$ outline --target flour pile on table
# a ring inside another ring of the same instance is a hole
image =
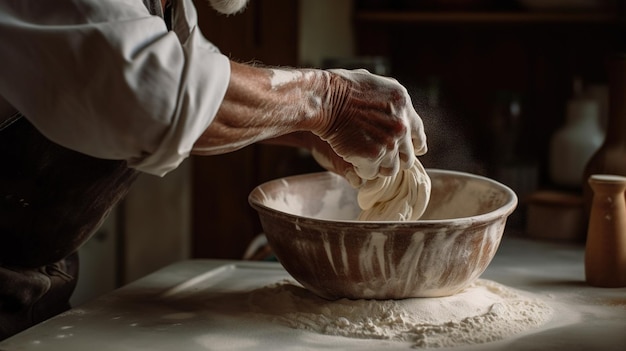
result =
[[[372,180],[368,180],[359,188],[358,197],[358,202],[362,211],[358,219],[365,221],[411,221],[419,219],[424,212],[429,202],[431,189],[431,182],[429,177],[421,163],[416,159],[412,167],[408,169],[399,171],[396,175],[388,177],[379,177]]]
[[[351,300],[345,299],[330,301],[320,298],[293,282],[283,281],[276,284],[252,291],[249,297],[249,308],[256,315],[295,329],[307,330],[315,333],[364,339],[383,339],[401,342],[408,342],[413,347],[427,348],[436,347],[452,347],[461,345],[476,344],[500,340],[537,327],[547,322],[552,314],[552,309],[540,300],[524,296],[500,284],[486,280],[479,280],[464,291],[450,297],[432,298],[416,298],[401,300]]]

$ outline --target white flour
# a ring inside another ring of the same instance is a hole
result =
[[[250,310],[258,316],[294,328],[323,334],[365,339],[383,339],[409,343],[414,347],[428,348],[457,346],[495,341],[533,329],[547,322],[552,314],[552,309],[540,300],[524,296],[500,284],[486,280],[479,280],[462,292],[453,296],[440,298],[418,298],[402,300],[353,300],[343,299],[335,301],[323,300],[292,281],[283,281],[251,292],[248,302]]]

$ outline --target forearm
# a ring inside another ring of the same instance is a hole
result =
[[[300,131],[296,132],[290,133],[278,137],[265,140],[261,143],[271,145],[278,145],[283,146],[300,148],[311,149],[316,146],[316,144],[320,142],[320,138],[314,134],[309,132]]]
[[[342,174],[355,173],[361,179],[373,179],[379,176],[395,175],[401,168],[411,168],[416,156],[426,152],[426,139],[421,120],[412,105],[407,90],[395,80],[373,75],[363,70],[294,70],[261,68],[231,62],[231,76],[225,96],[214,119],[194,145],[192,153],[208,155],[230,152],[256,142],[265,141],[308,148],[319,156],[327,159],[327,164]]]
[[[300,131],[311,131],[317,134],[326,128],[330,93],[328,88],[330,76],[327,72],[318,70],[298,70],[265,68],[231,62],[231,79],[224,99],[213,121],[194,145],[192,153],[204,155],[219,154],[236,150],[253,143],[270,139],[280,140],[284,135]],[[286,136],[281,139],[293,146],[298,141]]]

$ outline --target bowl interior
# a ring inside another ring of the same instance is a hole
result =
[[[254,189],[249,198],[251,204],[256,207],[261,207],[295,216],[331,221],[355,221],[360,211],[357,201],[357,190],[341,177],[329,172],[322,172],[288,177],[267,182]],[[443,170],[427,169],[432,182],[431,199],[424,214],[419,221],[439,221],[454,220],[491,214],[500,216],[510,214],[518,201],[513,191],[507,187],[490,179],[466,173]]]

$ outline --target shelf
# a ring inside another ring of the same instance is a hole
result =
[[[427,24],[450,23],[507,23],[511,24],[540,23],[566,23],[613,24],[620,22],[620,16],[616,13],[570,13],[534,12],[530,13],[522,12],[420,12],[414,11],[410,12],[364,11],[359,11],[355,13],[355,20],[360,22],[375,23],[384,23]]]

